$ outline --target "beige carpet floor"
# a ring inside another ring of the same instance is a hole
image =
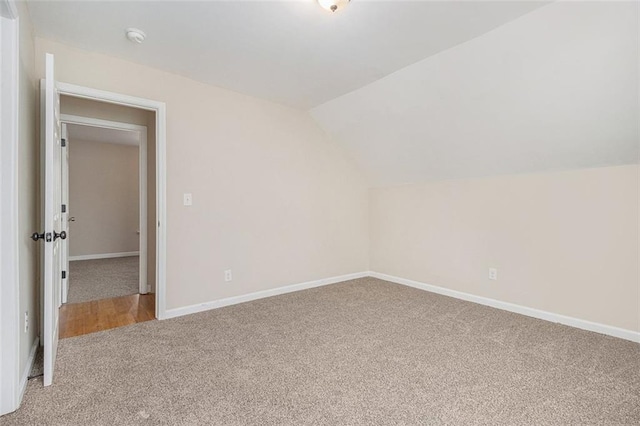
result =
[[[123,296],[139,293],[139,256],[117,258],[70,261],[68,304]]]
[[[60,341],[54,386],[43,388],[40,379],[30,381],[21,409],[1,419],[2,425],[182,425],[425,424],[498,425],[640,424],[640,345],[630,342],[526,317],[374,279],[366,278],[261,300],[165,321],[153,321]]]

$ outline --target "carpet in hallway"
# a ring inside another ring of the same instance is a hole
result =
[[[139,292],[139,257],[134,255],[129,257],[70,261],[68,303],[76,303],[135,294]]]

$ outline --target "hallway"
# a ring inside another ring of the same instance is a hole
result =
[[[59,339],[63,339],[155,319],[155,295],[151,293],[147,294],[139,294],[139,257],[134,255],[126,257],[71,261],[70,266],[68,303],[61,305],[60,312]]]
[[[129,256],[127,257],[98,259],[88,260],[76,260],[70,262],[69,287],[68,304],[132,295],[139,293],[139,256]]]

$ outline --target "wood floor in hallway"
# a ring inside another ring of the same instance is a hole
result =
[[[60,309],[60,324],[59,339],[77,336],[155,319],[155,294],[135,294],[133,295],[63,305]]]

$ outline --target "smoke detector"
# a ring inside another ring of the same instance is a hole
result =
[[[146,36],[146,34],[141,30],[134,28],[129,28],[125,31],[127,39],[135,43],[140,44],[145,40]]]

